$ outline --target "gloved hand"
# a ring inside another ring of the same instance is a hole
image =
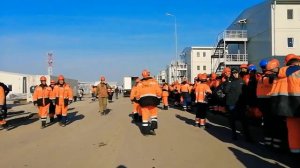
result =
[[[37,101],[35,101],[33,102],[34,106],[37,106]]]

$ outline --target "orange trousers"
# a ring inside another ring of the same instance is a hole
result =
[[[147,106],[145,107],[141,107],[142,117],[143,122],[147,122],[151,119],[149,118],[157,118],[158,112],[158,110],[156,106]]]
[[[56,110],[55,108],[56,115],[58,115],[67,116],[68,106],[60,105],[56,105]]]
[[[38,106],[38,112],[39,110],[38,114],[39,112],[39,117],[43,119],[46,118],[47,118],[48,113],[49,105],[45,105],[47,106]]]
[[[291,152],[300,153],[300,118],[292,117],[288,117],[287,119],[288,137],[289,147],[291,151]]]
[[[168,106],[168,96],[163,96],[162,98],[162,102],[164,106]]]
[[[134,102],[133,103],[133,115],[135,113],[139,113],[141,115],[140,105],[138,103]]]

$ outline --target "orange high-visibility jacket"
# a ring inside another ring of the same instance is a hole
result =
[[[62,106],[66,106],[66,101],[73,100],[73,92],[71,88],[68,84],[65,84],[61,86],[60,85],[56,85],[53,90],[53,97],[56,101],[56,105]]]
[[[130,100],[133,101],[137,102],[138,97],[137,99],[138,93],[138,86],[142,84],[139,83],[137,84],[136,85],[132,87],[130,95]]]
[[[271,92],[273,84],[269,82],[271,80],[268,77],[264,76],[261,77],[261,78],[257,80],[257,87],[256,92],[257,98],[270,98],[271,94]]]
[[[50,103],[50,99],[54,98],[53,97],[53,92],[51,88],[52,87],[47,86],[43,87],[40,85],[36,87],[34,92],[33,95],[33,101],[37,103],[38,106],[46,106]]]
[[[184,84],[182,84],[180,88],[180,92],[183,93],[181,92],[189,93],[190,91],[190,87],[188,83]]]
[[[210,89],[211,88],[216,88],[220,85],[220,81],[216,79],[212,80],[209,82]]]
[[[4,105],[5,103],[5,92],[3,87],[1,85],[0,88],[0,105]]]
[[[208,84],[204,83],[198,83],[195,88],[196,101],[202,103],[208,103],[205,100],[208,92],[209,93],[211,94],[212,92]]]
[[[160,99],[162,95],[162,90],[159,85],[157,81],[154,78],[150,77],[148,78],[143,78],[137,88],[137,97],[139,101],[139,103],[142,107],[149,106],[156,106],[160,104]]]
[[[162,91],[163,91],[162,94],[163,97],[168,97],[169,95],[169,87],[170,86],[167,85],[163,86]]]
[[[300,81],[299,77],[300,73],[300,66],[286,66],[281,68],[278,75],[278,79],[276,84],[272,89],[272,111],[281,116],[290,117],[299,117],[300,115]]]

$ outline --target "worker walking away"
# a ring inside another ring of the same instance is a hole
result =
[[[229,120],[230,126],[232,130],[232,139],[237,141],[236,122],[238,120],[240,120],[242,124],[244,133],[246,140],[250,142],[251,140],[248,126],[248,122],[246,116],[246,95],[245,97],[246,89],[246,85],[244,81],[239,77],[239,73],[237,69],[232,69],[233,78],[232,78],[231,82],[227,83],[225,88],[226,100],[226,104],[227,110],[229,113]]]
[[[208,95],[212,93],[212,92],[207,82],[207,75],[205,74],[198,74],[198,83],[195,88],[195,92],[196,98],[195,102],[196,104],[196,111],[195,126],[197,126],[205,128],[206,124],[206,118],[208,107]]]
[[[110,87],[105,81],[105,77],[103,76],[100,77],[100,82],[97,87],[96,92],[97,97],[98,95],[99,105],[99,112],[102,114],[100,115],[104,115],[108,114],[106,112],[107,108],[108,92],[108,88]]]
[[[38,107],[38,113],[41,120],[41,128],[45,128],[48,114],[48,110],[50,105],[51,100],[50,99],[52,96],[52,90],[51,88],[47,86],[46,81],[47,80],[45,76],[41,76],[40,79],[41,84],[36,87],[33,96],[33,101],[34,105]]]
[[[73,101],[73,92],[71,87],[66,83],[65,84],[65,79],[63,75],[59,75],[58,78],[58,82],[53,91],[53,95],[55,99],[56,111],[57,118],[59,122],[59,125],[63,127],[66,126],[67,118],[68,107]]]
[[[135,80],[135,84],[132,88],[130,95],[130,99],[132,103],[133,107],[133,110],[131,115],[132,115],[133,122],[138,122],[139,120],[139,116],[143,116],[141,114],[140,106],[138,102],[137,97],[138,91],[137,91],[139,83],[140,83],[140,78],[138,78]]]
[[[183,99],[183,110],[186,111],[187,111],[187,107],[190,106],[191,102],[191,98],[190,94],[191,90],[190,86],[187,81],[188,80],[184,80],[181,85],[180,91],[182,99]]]
[[[55,110],[55,102],[51,100],[49,106],[49,113],[50,123],[53,123],[54,122]],[[51,98],[53,97],[53,92],[55,85],[56,87],[56,82],[53,80],[51,80],[50,85],[52,95]]]
[[[115,90],[115,96],[117,100],[118,98],[118,97],[120,90],[118,87],[118,85]]]
[[[10,90],[4,83],[0,82],[0,86],[4,89],[5,98],[4,96],[4,103],[3,107],[4,115],[3,113],[4,119],[7,118],[7,107],[6,98],[10,91]]]
[[[175,81],[174,86],[174,91],[173,89],[174,97],[174,104],[175,106],[179,106],[180,104],[180,100],[181,102],[180,98],[181,100],[180,91],[181,86],[180,83],[177,81]]]
[[[162,98],[163,108],[164,110],[168,110],[168,106],[169,106],[168,102],[169,92],[169,87],[167,83],[164,83],[163,85],[162,92],[163,90],[162,94]]]
[[[110,103],[114,102],[112,100],[114,92],[114,89],[110,87],[107,89],[108,93],[108,102]]]
[[[5,91],[5,87],[1,83],[0,88],[0,126],[1,128],[5,128],[7,127],[7,123],[5,119],[5,109],[6,111],[5,106],[6,96]]]
[[[162,94],[162,91],[158,83],[154,78],[150,77],[150,72],[147,70],[143,70],[142,75],[143,79],[141,81],[141,85],[138,86],[138,100],[141,107],[142,115],[142,133],[145,135],[151,134],[152,135],[156,135],[155,131],[158,127],[158,120],[157,115],[158,117],[158,111],[157,107],[160,103],[160,99]]]

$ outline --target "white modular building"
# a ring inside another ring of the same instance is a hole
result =
[[[194,82],[194,78],[200,73],[202,73],[211,74],[212,70],[212,63],[211,54],[212,56],[216,48],[212,47],[188,47],[184,49],[181,56],[181,59],[186,63],[187,67],[187,77],[190,82]]]
[[[291,53],[300,54],[300,0],[265,0],[264,2],[244,10],[222,34],[219,39],[219,44],[215,46],[220,49],[211,57],[215,58],[219,58],[219,60],[215,66],[214,71],[220,70],[227,65],[237,65],[244,63],[254,64],[258,65],[259,61],[264,58],[271,58],[275,57],[281,60],[288,54]],[[223,55],[222,51],[224,48],[228,49],[228,53]]]

